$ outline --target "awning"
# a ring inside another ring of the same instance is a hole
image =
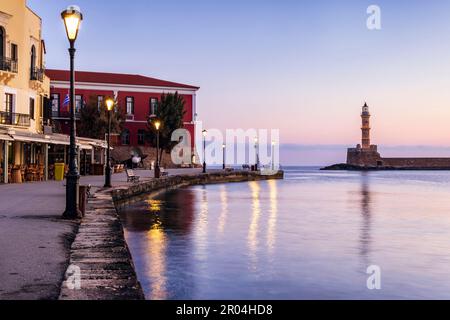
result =
[[[50,140],[45,138],[44,136],[40,137],[33,136],[17,135],[13,134],[15,135],[12,135],[14,139],[14,141],[28,142],[35,143],[50,143]]]
[[[77,146],[81,149],[87,150],[91,150],[93,149],[92,145],[83,143],[77,142]]]
[[[7,141],[13,141],[13,138],[6,134],[0,134],[0,140]]]

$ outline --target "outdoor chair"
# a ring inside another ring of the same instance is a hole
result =
[[[127,182],[131,182],[135,183],[139,182],[140,176],[136,175],[135,174],[133,170],[131,169],[126,169],[127,181]]]

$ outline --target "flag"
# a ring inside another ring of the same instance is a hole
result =
[[[63,106],[68,106],[70,102],[70,99],[69,94],[67,94],[63,102]]]

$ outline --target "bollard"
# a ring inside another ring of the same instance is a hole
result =
[[[85,215],[86,207],[87,194],[88,190],[88,186],[82,185],[80,185],[79,188],[79,210],[81,213],[82,217],[86,216]]]

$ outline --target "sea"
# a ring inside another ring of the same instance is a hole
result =
[[[450,299],[450,171],[320,171],[318,167],[285,167],[285,180],[220,184],[188,187],[168,192],[155,198],[143,199],[119,208],[127,243],[130,249],[138,277],[147,299],[332,299]]]

